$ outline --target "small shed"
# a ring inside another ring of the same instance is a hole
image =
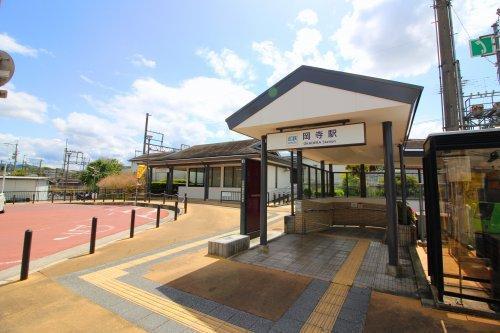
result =
[[[15,195],[16,201],[28,201],[32,200],[34,194],[36,200],[48,200],[49,184],[49,177],[27,176],[5,176],[5,183],[3,191],[5,195],[7,201],[12,201]]]

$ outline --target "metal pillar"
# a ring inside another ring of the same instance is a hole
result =
[[[323,159],[320,163],[321,171],[321,176],[320,174],[321,180],[321,196],[324,197],[326,196],[325,189],[325,163]]]
[[[247,185],[247,174],[248,176],[247,167],[247,160],[242,158],[241,163],[241,190],[240,213],[240,234],[245,236],[247,229],[247,216],[246,216],[248,196]]]
[[[367,196],[366,185],[366,177],[365,166],[364,164],[360,164],[359,169],[360,167],[360,196],[364,198],[365,197]]]
[[[265,135],[261,137],[261,162],[260,197],[260,245],[267,245],[267,197],[267,136]]]
[[[208,164],[207,163],[204,167],[204,199],[205,201],[208,200],[209,196],[209,174],[210,168]]]
[[[171,166],[169,166],[169,169],[167,179],[167,193],[169,194],[173,194],[173,180],[174,168]]]
[[[406,171],[404,161],[404,148],[401,144],[398,146],[399,150],[400,170],[401,191],[402,203],[402,223],[406,225],[407,217],[407,212],[406,207],[407,203],[406,182]]]
[[[302,201],[303,197],[303,173],[302,154],[302,150],[297,150],[297,199]]]
[[[398,259],[398,225],[396,199],[396,188],[394,164],[393,151],[392,128],[392,122],[382,122],[383,136],[384,158],[384,167],[385,171],[384,176],[384,182],[386,202],[387,222],[388,220],[387,233],[387,241],[389,260],[387,267],[388,273],[395,276],[399,276]]]
[[[328,193],[332,196],[334,196],[334,184],[333,169],[333,165],[331,164],[329,164],[329,186]]]
[[[291,187],[290,191],[291,207],[291,215],[295,215],[294,206],[294,176],[293,178],[294,172],[294,154],[293,150],[289,153],[291,153],[290,164],[290,183]]]

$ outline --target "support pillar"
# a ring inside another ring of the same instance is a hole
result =
[[[404,148],[401,144],[398,146],[399,150],[400,170],[401,191],[402,203],[402,218],[403,224],[405,224],[407,219],[407,212],[406,207],[407,203],[406,182],[406,171],[404,161]]]
[[[207,163],[204,167],[204,199],[205,201],[208,200],[209,196],[209,172],[210,168],[208,164]]]
[[[302,154],[302,150],[297,150],[297,200],[302,200],[303,198],[303,173]]]
[[[320,163],[321,171],[320,178],[321,176],[321,196],[324,197],[326,196],[325,187],[325,163],[323,159]]]
[[[366,177],[365,166],[364,164],[360,164],[359,169],[360,167],[360,196],[364,198],[367,196],[366,185]]]
[[[290,182],[291,188],[290,193],[291,213],[292,216],[295,215],[294,206],[294,161],[294,154],[293,150],[289,153],[291,154],[290,157]]]
[[[260,201],[260,245],[267,245],[267,183],[267,136],[261,136],[261,165]]]
[[[173,178],[174,168],[170,166],[169,169],[167,177],[167,193],[169,194],[173,194]]]
[[[333,165],[331,164],[329,164],[329,186],[328,193],[332,196],[334,196],[334,182]]]
[[[240,219],[240,234],[245,236],[247,229],[247,215],[246,217],[247,207],[248,196],[247,185],[247,160],[242,158],[241,165],[241,186]]]
[[[396,199],[396,186],[393,151],[392,128],[392,122],[382,122],[383,135],[384,157],[384,167],[385,171],[384,176],[384,182],[386,202],[386,211],[388,224],[387,227],[387,241],[389,261],[387,265],[387,273],[394,276],[400,276],[400,269],[398,257],[398,225]]]

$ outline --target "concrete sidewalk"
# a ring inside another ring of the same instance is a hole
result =
[[[209,205],[191,204],[187,215],[181,216],[177,222],[165,224],[158,229],[144,231],[135,238],[116,242],[100,249],[93,255],[86,255],[68,260],[31,275],[27,281],[13,283],[0,287],[0,332],[18,332],[32,330],[69,332],[80,331],[217,332],[313,332],[396,331],[400,332],[437,331],[476,331],[491,332],[500,330],[500,323],[494,320],[460,315],[422,307],[418,299],[399,296],[400,288],[391,289],[389,294],[376,291],[386,289],[367,278],[367,274],[378,274],[378,260],[384,260],[383,245],[374,238],[359,238],[340,234],[286,235],[272,242],[265,248],[258,246],[231,259],[214,258],[206,255],[207,241],[214,236],[239,232],[239,209]],[[289,212],[283,207],[269,208],[269,234],[279,234],[283,229],[283,216]]]
[[[96,267],[112,262],[154,251],[164,248],[170,244],[183,244],[198,240],[201,238],[212,237],[229,231],[238,232],[240,211],[236,208],[212,206],[190,203],[188,214],[179,216],[177,222],[164,224],[158,229],[150,229],[138,234],[132,239],[125,239],[117,241],[97,249],[93,255],[81,255],[55,264],[30,275],[28,280],[20,282],[13,282],[0,287],[0,332],[24,332],[29,330],[56,331],[66,332],[75,331],[100,331],[107,332],[112,330],[141,331],[134,325],[128,322],[116,314],[61,286],[57,279],[64,275],[79,271]],[[283,213],[270,212],[269,217],[275,223],[282,220]],[[280,230],[279,226],[273,228]]]

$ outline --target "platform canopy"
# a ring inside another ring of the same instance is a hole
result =
[[[367,164],[382,165],[384,160],[382,128],[382,123],[386,121],[392,122],[394,157],[399,161],[398,145],[406,143],[423,87],[394,81],[307,66],[301,66],[226,119],[229,128],[239,133],[258,139],[267,134],[347,124],[365,123],[365,144],[360,145],[313,148],[303,149],[303,156],[312,160],[335,164]],[[421,164],[417,158],[415,164]]]

